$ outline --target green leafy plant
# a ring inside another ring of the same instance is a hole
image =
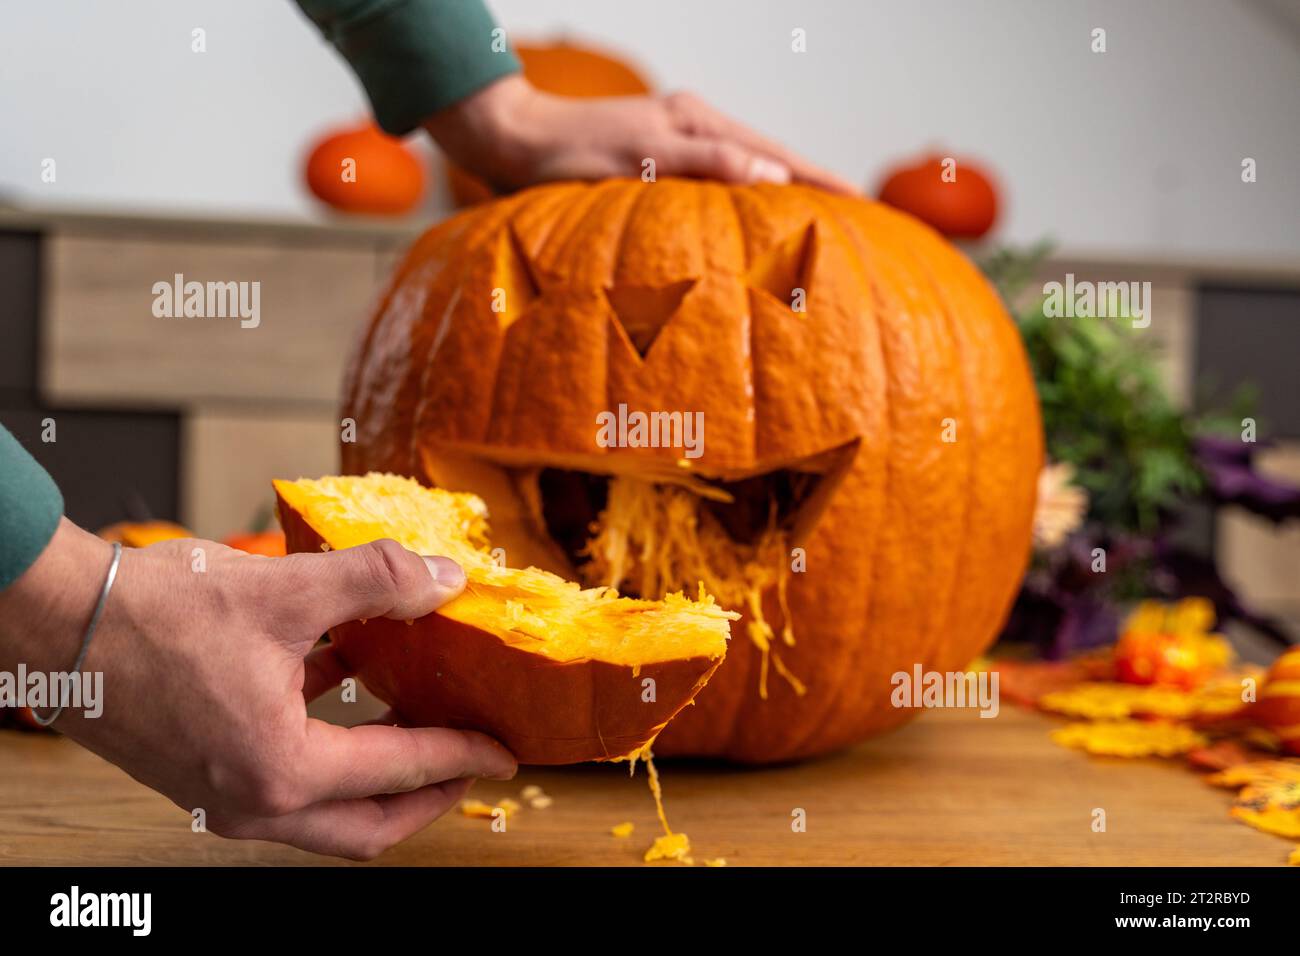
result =
[[[1192,451],[1192,427],[1187,417],[1172,404],[1161,382],[1157,365],[1158,351],[1147,334],[1123,319],[1046,317],[1040,296],[1027,305],[1013,310],[1028,353],[1040,399],[1049,458],[1074,466],[1076,483],[1090,494],[1089,519],[1113,531],[1148,533],[1156,529],[1161,515],[1201,488],[1201,476]],[[1026,251],[998,250],[981,265],[1008,303],[1019,301],[1051,246],[1042,243]]]

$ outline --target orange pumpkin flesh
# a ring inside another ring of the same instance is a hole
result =
[[[774,582],[757,599],[784,668],[798,683],[769,674],[766,699],[760,692],[766,652],[746,635],[756,616],[748,605],[740,634],[708,687],[659,737],[654,751],[766,762],[824,753],[893,727],[916,714],[890,705],[891,675],[902,670],[962,670],[996,635],[1028,561],[1042,439],[1036,396],[1019,335],[994,291],[969,261],[928,227],[880,204],[796,186],[737,186],[664,178],[547,185],[467,210],[421,236],[397,271],[350,365],[342,413],[357,424],[356,441],[341,445],[344,472],[389,471],[482,496],[494,516],[494,540],[519,560],[579,579],[591,521],[601,522],[613,479],[689,489],[699,500],[693,521],[702,529],[709,518],[740,544],[753,542],[773,513],[788,550],[803,548],[804,569],[787,568],[787,617]],[[678,448],[596,446],[597,416],[623,405],[635,410],[701,412],[707,429],[701,457],[691,460]],[[792,308],[795,290],[803,290],[805,312]]]
[[[640,750],[698,693],[724,658],[731,616],[707,598],[695,602],[677,593],[659,601],[631,600],[602,589],[586,589],[535,568],[516,569],[499,566],[488,549],[485,507],[476,496],[425,488],[410,479],[374,474],[364,477],[274,482],[289,550],[318,553],[322,544],[337,550],[388,537],[419,553],[449,555],[463,566],[469,579],[465,593],[429,616],[411,623],[381,619],[343,624],[331,632],[341,654],[370,689],[415,724],[480,730],[500,740],[523,764],[558,764],[623,758]]]

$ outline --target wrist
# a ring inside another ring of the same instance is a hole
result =
[[[536,113],[545,97],[518,73],[497,80],[450,107],[428,118],[422,125],[453,162],[499,188],[513,188],[528,182],[541,146],[537,133]]]
[[[46,548],[32,565],[0,595],[0,669],[13,673],[20,662],[26,664],[28,670],[51,671],[66,670],[72,666],[100,592],[111,558],[112,546],[64,518]]]

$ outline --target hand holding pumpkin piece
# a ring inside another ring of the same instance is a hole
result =
[[[424,558],[387,539],[343,551],[274,558],[248,555],[211,541],[177,539],[125,551],[82,671],[103,674],[102,713],[96,718],[70,708],[56,722],[57,729],[163,794],[221,836],[277,841],[320,853],[367,860],[422,828],[459,802],[473,777],[512,778],[516,761],[502,746],[480,732],[373,725],[345,729],[307,717],[306,703],[338,683],[346,673],[330,651],[310,653],[320,634],[338,623],[359,618],[408,620],[426,615],[461,592],[466,576],[449,558]],[[54,672],[71,668],[110,561],[111,545],[64,519],[50,544],[30,568],[0,595],[0,669]]]
[[[643,176],[645,160],[653,160],[655,176],[678,176],[714,179],[730,183],[801,182],[846,195],[857,195],[860,191],[848,181],[818,167],[713,108],[690,93],[577,99],[544,93],[519,76],[507,76],[425,120],[424,127],[455,162],[505,191],[549,181]]]

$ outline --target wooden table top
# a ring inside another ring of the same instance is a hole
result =
[[[692,838],[695,859],[725,858],[730,865],[1094,865],[1149,866],[1283,865],[1293,843],[1237,824],[1228,815],[1231,793],[1208,786],[1180,761],[1106,759],[1064,749],[1048,740],[1053,720],[1007,706],[991,721],[969,711],[928,713],[905,728],[839,755],[798,765],[755,770],[691,762],[660,762],[669,821]],[[189,815],[104,761],[61,738],[4,730],[0,739],[0,864],[125,865],[325,864],[342,863],[280,846],[192,833]],[[480,781],[470,795],[489,802],[517,796],[524,785],[538,784],[555,800],[547,810],[524,808],[510,818],[506,832],[492,832],[489,820],[469,818],[455,811],[375,861],[381,865],[638,865],[657,828],[643,768],[629,781],[625,765],[589,765],[562,769],[525,768],[510,784]],[[630,838],[614,838],[608,828],[626,820],[636,825]],[[806,810],[807,832],[791,832],[792,810]],[[1092,832],[1092,810],[1106,809],[1107,832]]]

